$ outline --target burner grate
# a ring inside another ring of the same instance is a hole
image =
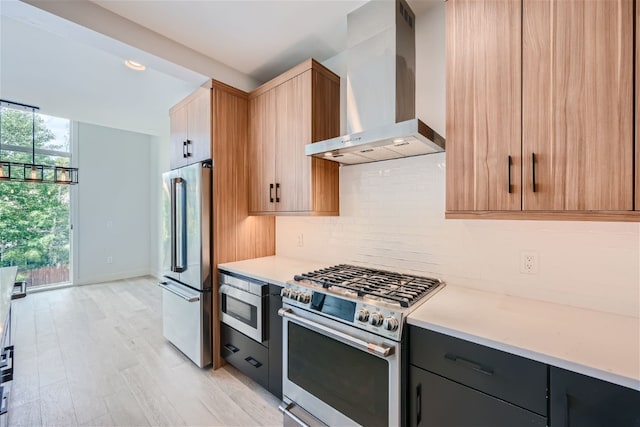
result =
[[[306,280],[319,284],[324,288],[337,287],[356,292],[359,297],[371,297],[397,303],[404,307],[408,307],[422,298],[441,284],[440,280],[436,279],[350,265],[342,264],[294,276],[295,281]]]

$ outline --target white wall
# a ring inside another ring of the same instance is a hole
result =
[[[351,262],[440,277],[448,283],[633,316],[640,317],[640,223],[468,220],[445,220],[445,153],[426,156],[344,167],[340,171],[341,217],[320,218],[316,217],[277,217],[276,254],[330,263]],[[444,3],[436,6],[417,19],[417,111],[419,117],[444,135],[445,127]],[[539,255],[539,274],[525,275],[519,272],[521,251],[536,251]],[[304,233],[304,247],[297,247],[298,233]]]
[[[150,267],[150,225],[156,216],[151,211],[150,176],[150,150],[151,136],[83,123],[79,123],[77,132],[79,179],[77,190],[78,209],[75,230],[77,234],[77,276],[73,279],[76,284],[93,283],[148,274]],[[107,263],[107,257],[112,257],[113,263]]]
[[[150,202],[150,214],[149,231],[150,235],[149,246],[149,273],[157,277],[161,277],[161,265],[160,242],[159,238],[161,231],[160,217],[162,197],[162,174],[170,169],[169,162],[169,151],[170,153],[168,121],[166,136],[162,137],[151,137],[150,152],[149,186]]]

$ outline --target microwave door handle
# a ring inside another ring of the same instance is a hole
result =
[[[170,251],[171,251],[170,255],[171,263],[170,268],[172,272],[177,272],[176,263],[177,265],[176,242],[176,178],[171,178],[170,193]]]
[[[324,334],[338,340],[339,341],[357,348],[364,350],[381,357],[387,357],[393,354],[393,349],[390,347],[383,346],[363,340],[337,330],[328,327],[313,321],[294,314],[292,310],[287,308],[280,308],[278,313],[281,317],[289,319],[297,323],[305,326],[311,329]]]

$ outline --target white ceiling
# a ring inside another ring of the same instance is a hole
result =
[[[364,4],[366,0],[230,1],[147,1],[93,0],[100,6],[193,49],[209,57],[214,58],[261,82],[268,80],[309,57],[323,61],[344,50],[346,42],[346,15]]]
[[[157,135],[166,135],[168,130],[168,108],[208,78],[213,77],[247,91],[309,57],[323,61],[340,53],[346,46],[346,16],[367,0],[290,0],[228,1],[80,0],[0,0],[1,25],[0,30],[0,98],[41,106],[42,112],[97,124]],[[414,0],[409,2],[417,16],[439,0]],[[136,74],[121,63],[128,58],[145,63],[148,70]]]

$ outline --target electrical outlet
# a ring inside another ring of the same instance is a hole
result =
[[[106,259],[107,264],[112,264],[113,262],[113,258],[112,256],[108,256]]]
[[[303,233],[299,233],[297,236],[297,246],[299,247],[303,247],[304,245],[304,237]]]
[[[525,274],[538,274],[538,252],[521,252],[520,261],[520,273]]]

